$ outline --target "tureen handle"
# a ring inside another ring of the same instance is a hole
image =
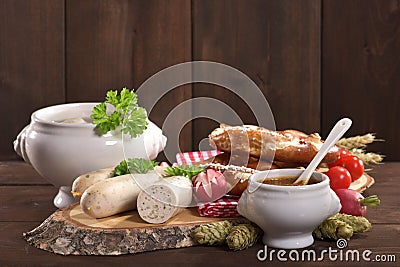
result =
[[[342,206],[338,197],[335,192],[331,189],[329,189],[331,197],[331,200],[329,212],[329,216],[331,216],[337,213],[341,210]]]
[[[250,193],[252,193],[256,191],[262,184],[258,182],[253,181],[255,180],[254,176],[257,174],[253,174],[249,177],[248,182],[248,186],[247,191]]]
[[[30,164],[30,162],[28,156],[26,152],[26,148],[25,144],[26,144],[25,140],[26,140],[27,131],[30,125],[26,125],[17,136],[13,143],[14,149],[17,154],[24,159],[24,161]]]

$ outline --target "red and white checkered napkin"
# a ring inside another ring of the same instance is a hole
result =
[[[227,195],[213,202],[205,203],[201,203],[197,205],[197,208],[200,216],[215,217],[237,217],[241,215],[237,211],[237,207],[239,196],[229,196]],[[179,153],[176,156],[177,161],[178,165],[191,165],[197,162],[201,161],[206,160],[222,153],[222,151],[216,150],[212,150],[210,151],[198,151]]]
[[[206,160],[222,153],[221,151],[217,150],[212,150],[208,151],[197,151],[189,152],[177,153],[176,158],[178,165],[192,165],[193,163],[201,161]]]
[[[197,208],[200,216],[213,217],[237,217],[241,215],[237,212],[237,208],[239,197],[237,196],[224,196],[218,200],[208,203],[202,203],[198,204]]]

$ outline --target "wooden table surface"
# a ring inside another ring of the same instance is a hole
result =
[[[113,256],[62,256],[38,249],[29,245],[23,238],[22,233],[29,231],[37,226],[56,210],[52,202],[54,197],[58,190],[43,179],[28,165],[19,161],[0,162],[0,266],[71,266],[79,264],[83,266],[173,266],[272,266],[304,266],[321,265],[316,261],[301,261],[301,251],[286,251],[282,257],[287,259],[286,263],[279,261],[276,254],[271,254],[272,247],[267,249],[268,256],[272,256],[272,261],[268,258],[264,261],[257,260],[257,253],[265,247],[260,243],[245,251],[233,252],[224,247],[195,247],[149,252],[131,255]],[[373,226],[369,232],[355,235],[348,243],[346,248],[342,249],[343,260],[340,262],[340,254],[336,242],[316,241],[309,249],[314,250],[318,258],[323,250],[330,248],[338,252],[332,251],[332,258],[325,252],[322,265],[329,266],[342,265],[357,266],[400,266],[400,209],[399,205],[400,195],[400,163],[386,163],[376,166],[369,173],[375,180],[375,184],[366,191],[364,195],[377,194],[381,200],[381,206],[369,208],[367,215]],[[351,261],[350,252],[359,253],[360,261]],[[292,260],[289,256],[296,257],[297,252],[300,256],[299,261]],[[361,254],[365,252],[370,261],[365,261]],[[346,251],[350,260],[346,262]],[[336,254],[337,260],[332,259]],[[367,250],[372,251],[369,256]]]

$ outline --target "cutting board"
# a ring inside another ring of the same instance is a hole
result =
[[[198,226],[218,221],[229,220],[234,224],[250,222],[243,217],[229,218],[219,218],[203,217],[199,216],[196,208],[188,208],[164,224],[151,224],[147,223],[141,219],[137,211],[131,211],[100,219],[94,219],[84,213],[77,203],[67,208],[57,211],[51,215],[40,225],[31,231],[24,234],[25,239],[32,245],[40,249],[64,255],[113,255],[130,254],[161,249],[188,247],[197,245],[195,241],[191,238],[191,232]]]

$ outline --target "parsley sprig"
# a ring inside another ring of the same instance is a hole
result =
[[[128,174],[132,171],[134,172],[143,174],[154,169],[154,167],[158,165],[159,163],[152,160],[148,160],[141,158],[129,158],[129,159],[121,161],[119,165],[114,168],[114,177],[117,176]]]
[[[181,166],[173,167],[168,167],[163,171],[169,176],[186,176],[190,179],[191,179],[198,174],[202,172],[206,172],[206,169],[195,165],[179,165]]]
[[[123,88],[119,95],[117,91],[111,90],[107,92],[105,101],[95,106],[92,111],[91,117],[96,125],[96,129],[100,130],[101,133],[104,134],[111,130],[115,130],[118,126],[122,126],[121,132],[129,134],[133,138],[134,138],[142,134],[147,127],[148,123],[146,110],[143,108],[138,106],[137,100],[137,96],[134,92],[127,89],[128,88]],[[112,105],[116,109],[110,115],[107,111],[107,103]]]

